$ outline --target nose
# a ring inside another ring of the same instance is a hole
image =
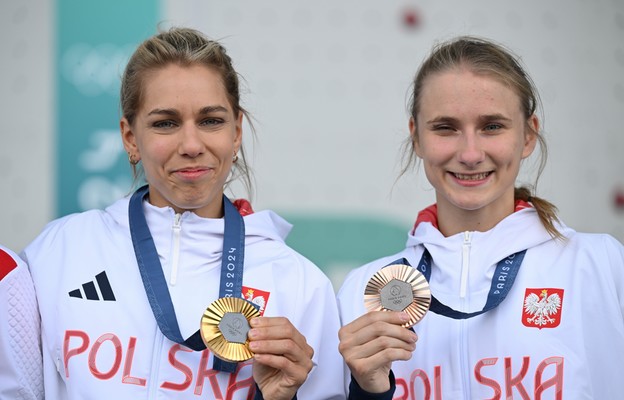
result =
[[[201,133],[199,129],[193,124],[188,124],[181,129],[180,134],[179,153],[184,156],[186,156],[194,158],[203,153],[205,147],[201,137]]]
[[[473,167],[478,165],[484,161],[485,153],[482,148],[479,135],[473,131],[463,132],[460,138],[460,143],[457,154],[459,162],[469,167]]]

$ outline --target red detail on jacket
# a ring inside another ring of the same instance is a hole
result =
[[[255,213],[254,212],[250,203],[245,199],[237,199],[233,201],[233,205],[237,208],[242,217]]]
[[[17,267],[17,263],[14,258],[4,251],[0,249],[0,281],[13,270]]]
[[[419,224],[425,222],[431,223],[435,228],[439,229],[438,225],[437,212],[437,205],[433,204],[419,212],[416,221],[413,228],[414,231]],[[516,212],[526,208],[530,208],[533,206],[531,204],[525,201],[521,200],[516,200],[514,212]]]

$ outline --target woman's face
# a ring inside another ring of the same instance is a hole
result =
[[[488,220],[482,224],[493,226],[514,210],[514,187],[522,159],[528,157],[534,149],[538,130],[538,120],[534,115],[527,121],[522,112],[518,95],[510,88],[494,78],[484,75],[477,75],[463,67],[432,75],[425,80],[416,121],[410,120],[410,129],[415,137],[415,153],[422,159],[426,175],[436,192],[439,216],[443,213],[450,213],[455,216],[478,212]],[[527,129],[527,123],[534,131]]]
[[[178,212],[192,210],[202,217],[217,218],[222,215],[222,201],[223,187],[232,167],[233,159],[241,144],[242,128],[242,113],[235,115],[229,102],[219,74],[208,67],[198,65],[184,66],[172,64],[151,72],[144,78],[142,102],[132,127],[125,118],[120,121],[125,150],[141,160],[150,191],[149,202],[156,206],[170,206]]]

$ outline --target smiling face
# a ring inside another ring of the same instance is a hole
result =
[[[514,210],[514,184],[519,172],[521,160],[529,156],[535,148],[539,120],[533,115],[527,119],[521,110],[519,96],[510,88],[490,76],[476,74],[465,68],[454,68],[449,70],[431,75],[426,80],[422,89],[416,121],[410,119],[410,130],[415,141],[414,146],[417,156],[422,159],[427,178],[435,189],[438,208],[438,221],[441,231],[447,235],[467,230],[487,231]]]
[[[132,125],[124,117],[121,121],[122,137],[126,151],[142,162],[150,191],[149,202],[158,207],[170,206],[177,212],[191,210],[204,217],[215,218],[222,216],[222,201],[223,187],[232,167],[233,159],[241,144],[242,128],[242,113],[235,115],[229,102],[219,74],[212,69],[201,65],[183,66],[171,64],[146,74],[143,82],[142,101]]]

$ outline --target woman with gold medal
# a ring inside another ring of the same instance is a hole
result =
[[[192,29],[174,28],[147,39],[135,50],[124,72],[121,89],[121,138],[137,180],[143,175],[147,184],[103,210],[93,210],[52,221],[22,254],[31,271],[40,311],[45,398],[55,399],[186,399],[191,398],[236,399],[343,399],[341,358],[337,350],[339,322],[332,284],[318,268],[283,242],[291,226],[271,211],[253,212],[248,201],[230,201],[223,193],[229,181],[239,176],[251,184],[242,146],[245,111],[240,104],[238,76],[223,46]]]
[[[487,39],[460,37],[437,45],[416,74],[413,84],[406,171],[417,158],[422,162],[427,179],[434,188],[437,203],[419,212],[404,251],[357,268],[346,278],[338,295],[341,317],[340,350],[345,360],[350,398],[357,399],[600,399],[622,399],[624,362],[624,246],[610,235],[579,233],[561,223],[552,204],[534,195],[533,188],[515,185],[522,162],[533,153],[538,142],[542,148],[542,168],[546,150],[537,115],[539,98],[532,82],[517,57],[506,48]],[[409,292],[411,298],[395,309],[393,305]]]

